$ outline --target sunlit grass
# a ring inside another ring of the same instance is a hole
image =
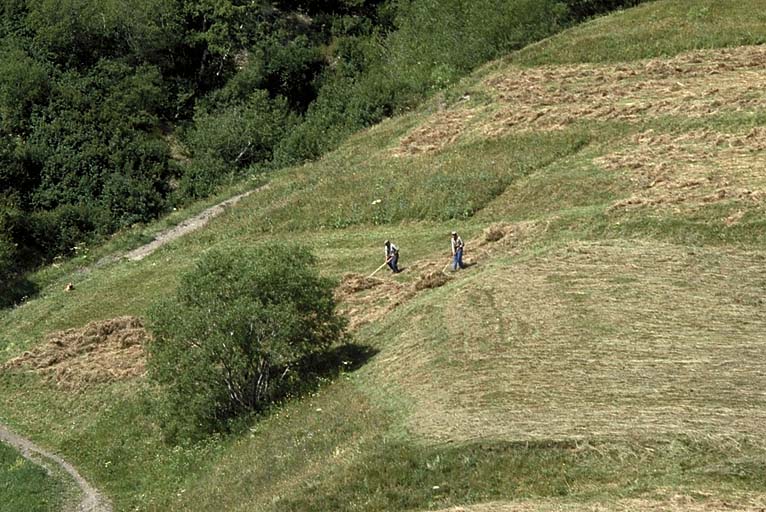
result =
[[[623,503],[628,508],[675,506],[678,496],[704,507],[730,498],[738,504],[758,504],[766,492],[763,423],[763,314],[766,208],[753,194],[708,200],[706,186],[671,187],[694,172],[728,179],[727,187],[760,189],[760,152],[752,151],[746,172],[731,171],[731,143],[764,126],[764,110],[715,112],[695,119],[678,112],[634,119],[613,118],[509,127],[506,117],[526,106],[493,104],[498,93],[483,81],[514,66],[506,62],[487,67],[468,89],[455,89],[419,112],[387,121],[361,133],[323,160],[269,175],[270,184],[200,230],[137,262],[120,261],[78,272],[95,258],[122,251],[208,204],[200,204],[161,223],[140,228],[102,249],[37,274],[42,292],[22,306],[0,312],[0,362],[38,344],[47,333],[121,315],[143,316],[152,302],[173,292],[178,279],[206,251],[287,241],[307,245],[318,257],[321,272],[340,281],[347,272],[367,276],[382,263],[382,241],[392,239],[401,249],[401,275],[378,273],[382,283],[348,300],[353,315],[373,319],[353,333],[355,343],[375,353],[360,369],[323,382],[316,391],[242,424],[240,430],[199,445],[173,446],[164,443],[153,415],[152,388],[144,378],[71,392],[53,388],[34,374],[0,374],[0,418],[61,451],[114,500],[117,510],[424,510],[488,502],[520,503],[532,510]],[[598,20],[520,53],[509,61],[524,64],[624,61],[706,47],[759,42],[764,2],[688,2],[666,0]],[[669,149],[721,136],[722,144],[687,162],[669,158],[666,188],[654,186],[642,173],[655,142],[645,143],[647,154],[634,157],[638,136],[649,132]],[[443,286],[412,291],[420,274],[449,262],[449,231],[457,229],[468,243],[466,257],[474,266],[449,276]],[[689,189],[681,202],[621,203],[629,198],[664,199]],[[577,77],[552,76],[566,86],[593,79],[587,67]],[[488,243],[484,233],[491,225],[504,236]]]

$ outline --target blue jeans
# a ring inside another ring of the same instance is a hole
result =
[[[399,271],[397,264],[398,264],[398,255],[392,255],[388,264],[388,265],[393,272],[398,273]]]
[[[466,268],[465,267],[462,260],[463,253],[463,249],[462,248],[458,248],[455,253],[453,260],[452,266],[453,270],[457,270],[458,267],[462,269],[462,268]]]

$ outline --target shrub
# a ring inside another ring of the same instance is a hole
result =
[[[590,17],[608,12],[616,9],[634,7],[648,0],[564,0],[569,12],[570,18],[574,21],[581,21]]]
[[[214,251],[203,257],[192,271],[183,276],[175,297],[154,306],[149,315],[154,341],[149,344],[149,374],[163,389],[160,407],[163,429],[169,439],[194,438],[229,428],[232,420],[245,414],[261,410],[287,395],[302,379],[296,373],[301,366],[301,359],[324,349],[344,336],[345,320],[336,314],[331,282],[317,274],[314,257],[305,249],[285,246],[272,246],[232,252]]]
[[[5,307],[14,304],[25,297],[35,293],[34,284],[23,278],[22,273],[30,264],[30,254],[17,242],[25,230],[24,222],[21,211],[17,209],[9,199],[0,195],[0,307]]]
[[[6,283],[14,276],[16,267],[16,245],[4,235],[0,233],[0,282]]]
[[[29,215],[30,234],[36,247],[42,254],[50,257],[70,255],[74,252],[77,245],[93,241],[93,233],[97,230],[97,226],[104,223],[104,217],[109,214],[93,204],[79,203],[81,204],[67,204],[59,206],[51,210],[34,212]]]
[[[181,204],[186,201],[205,197],[213,193],[226,177],[234,177],[231,166],[227,165],[221,158],[211,154],[197,154],[193,161],[183,166],[182,175],[174,195],[174,203]]]
[[[49,76],[44,66],[30,57],[22,50],[12,47],[0,49],[0,130],[13,134],[25,134],[29,127],[27,121],[36,104],[44,102],[49,90]]]
[[[277,144],[294,125],[297,119],[290,111],[284,98],[270,99],[266,90],[255,90],[244,103],[229,106],[213,113],[201,109],[195,117],[195,125],[188,137],[188,144],[193,153],[195,159],[218,159],[232,171],[256,164],[262,165],[269,164],[273,159],[274,150]],[[212,186],[216,185],[216,175],[207,174]]]
[[[337,42],[332,62],[322,76],[318,97],[309,107],[302,124],[286,136],[277,149],[277,162],[286,165],[315,158],[336,147],[353,132],[381,121],[385,117],[416,107],[421,100],[436,91],[450,87],[478,65],[555,33],[566,23],[568,13],[565,5],[555,0],[403,0],[396,3],[396,31],[383,35],[375,33],[365,37],[342,37]]]

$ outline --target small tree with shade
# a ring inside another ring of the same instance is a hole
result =
[[[205,255],[192,270],[183,276],[174,297],[155,305],[149,315],[154,339],[149,345],[149,374],[161,387],[162,427],[169,438],[197,438],[213,432],[225,430],[233,419],[248,413],[261,410],[290,392],[290,387],[300,383],[302,375],[295,375],[302,359],[326,348],[344,337],[345,319],[336,314],[332,281],[319,276],[313,255],[305,249],[280,245],[228,252],[214,251]]]

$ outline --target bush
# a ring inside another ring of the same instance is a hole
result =
[[[270,100],[266,91],[259,90],[254,92],[245,103],[213,113],[201,112],[195,116],[195,127],[190,136],[189,145],[195,156],[207,153],[215,155],[233,167],[245,167],[254,163],[271,162],[275,145],[294,124],[294,118],[283,99]]]
[[[7,283],[14,276],[16,268],[16,245],[12,241],[2,234],[0,232],[0,282]]]
[[[581,21],[590,17],[618,9],[634,7],[648,0],[564,0],[569,11],[569,15],[573,22]]]
[[[422,99],[436,91],[448,88],[476,67],[489,60],[553,34],[565,25],[568,13],[565,5],[556,0],[403,0],[396,4],[396,30],[387,34],[374,33],[366,37],[342,37],[337,41],[333,56],[333,65],[328,67],[322,76],[318,97],[309,107],[302,124],[283,139],[277,149],[277,163],[287,165],[315,158],[336,147],[353,132],[379,122],[384,118],[416,107]]]
[[[154,306],[150,313],[150,326],[155,339],[149,346],[149,374],[163,389],[160,406],[163,429],[169,439],[196,438],[213,432],[226,430],[235,418],[261,410],[290,393],[301,380],[297,372],[302,360],[343,337],[345,320],[336,314],[331,282],[317,274],[314,257],[305,249],[285,246],[272,246],[232,252],[214,251],[203,257],[192,271],[183,276],[175,297]]]
[[[14,304],[35,292],[34,285],[22,277],[22,272],[27,269],[32,259],[28,253],[17,241],[25,230],[25,225],[22,212],[16,208],[12,201],[0,195],[0,307],[5,307]]]
[[[82,203],[78,204],[66,204],[47,211],[37,211],[29,215],[30,233],[34,244],[41,254],[49,257],[58,256],[67,256],[75,252],[76,246],[93,241],[93,234],[99,225],[104,223],[104,218],[108,213],[94,205]]]

